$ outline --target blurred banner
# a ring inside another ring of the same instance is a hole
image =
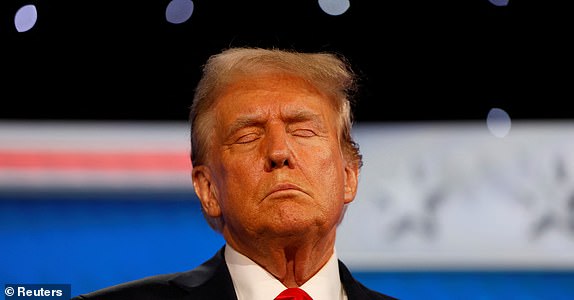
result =
[[[364,165],[361,171],[357,198],[349,207],[339,230],[337,250],[341,258],[355,268],[364,269],[574,269],[574,122],[526,122],[514,122],[508,133],[502,137],[493,134],[483,122],[379,123],[358,123],[353,133],[364,155]],[[137,193],[154,191],[192,194],[189,155],[189,125],[184,122],[98,122],[0,122],[0,194],[63,192],[72,195],[96,191]]]
[[[350,206],[339,231],[338,247],[341,257],[353,265],[363,269],[415,268],[464,269],[574,269],[574,122],[514,122],[506,135],[500,137],[482,122],[423,123],[396,125],[376,125],[358,126],[354,133],[364,155],[364,166],[360,175],[360,188],[356,199]]]
[[[191,167],[189,156],[189,128],[185,122],[105,122],[35,121],[30,123],[18,122],[0,122],[0,191],[17,192],[29,192],[35,190],[73,192],[81,192],[97,190],[114,191],[139,191],[154,190],[175,192],[192,190],[190,173]]]

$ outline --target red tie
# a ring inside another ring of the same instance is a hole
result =
[[[274,300],[312,300],[312,298],[303,290],[299,288],[287,288],[277,296]]]

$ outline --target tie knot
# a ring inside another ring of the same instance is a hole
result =
[[[312,300],[312,298],[303,290],[299,288],[287,288],[277,296],[274,300]]]

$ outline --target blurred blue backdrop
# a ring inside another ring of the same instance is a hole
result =
[[[99,193],[75,195],[63,193],[29,194],[21,193],[4,193],[0,195],[0,231],[3,243],[0,258],[0,283],[71,283],[73,295],[86,292],[122,282],[156,274],[183,271],[193,268],[213,255],[224,243],[223,239],[209,228],[202,216],[197,198],[184,193]],[[419,270],[415,271],[383,270],[379,272],[352,270],[358,278],[368,286],[401,299],[574,299],[574,272],[532,271],[441,271]]]

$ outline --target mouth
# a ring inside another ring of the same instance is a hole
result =
[[[273,187],[269,192],[266,197],[266,198],[272,195],[286,195],[294,193],[305,193],[302,188],[294,184],[290,183],[283,183],[273,186]]]

